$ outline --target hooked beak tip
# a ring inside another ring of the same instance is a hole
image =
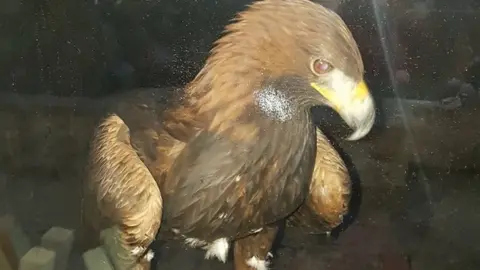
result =
[[[354,131],[346,140],[353,141],[358,140],[367,135],[373,126],[375,119],[375,105],[373,99],[365,82],[363,80],[358,83],[354,89],[349,88],[342,91],[333,91],[327,88],[324,88],[315,83],[311,83],[311,86],[321,94],[328,102],[330,107],[334,109]]]
[[[347,123],[354,131],[350,136],[345,139],[351,141],[355,141],[360,139],[364,137],[369,133],[373,126],[375,121],[375,108],[373,100],[370,96],[360,104],[358,104],[354,114],[349,117],[344,117],[347,119]]]

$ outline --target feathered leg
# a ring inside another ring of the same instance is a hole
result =
[[[236,240],[234,246],[234,256],[235,270],[268,270],[270,252],[278,230],[278,226],[268,226],[258,233]]]
[[[116,248],[108,251],[117,270],[150,269],[149,262],[153,256],[153,252],[147,249],[154,239],[160,226],[162,211],[162,199],[158,185],[131,145],[129,130],[123,121],[115,114],[102,121],[95,134],[90,155],[87,182],[87,190],[94,195],[101,216],[108,219],[113,226],[110,234],[104,236],[107,246]]]
[[[350,177],[343,160],[321,131],[317,129],[317,153],[314,170],[310,187],[310,192],[305,202],[292,216],[287,219],[287,226],[291,226],[300,227],[310,233],[320,233],[329,232],[334,228],[341,224],[344,216],[347,212],[351,194],[351,184]]]

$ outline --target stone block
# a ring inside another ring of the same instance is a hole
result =
[[[83,259],[87,270],[114,270],[113,266],[108,258],[106,251],[101,247],[97,247],[97,248],[89,250],[83,254]]]
[[[115,269],[123,269],[122,264],[118,259],[120,256],[121,258],[125,251],[121,248],[118,238],[118,229],[115,227],[111,227],[113,228],[108,228],[101,231],[100,234],[100,240],[103,245],[103,246],[106,251],[107,255]]]
[[[55,259],[56,255],[55,252],[39,246],[36,246],[29,250],[21,259],[19,265],[19,270],[55,270]]]
[[[41,240],[41,244],[43,247],[53,251],[56,253],[55,270],[66,270],[67,268],[70,252],[71,252],[74,239],[74,231],[58,227],[53,227],[44,234]]]

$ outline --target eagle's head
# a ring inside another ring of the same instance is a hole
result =
[[[353,140],[360,139],[368,133],[374,124],[375,110],[374,102],[363,79],[364,66],[357,44],[344,22],[336,13],[308,0],[262,0],[254,3],[246,10],[238,15],[234,23],[227,26],[225,35],[217,41],[211,55],[207,60],[206,65],[194,81],[198,89],[212,89],[195,96],[201,101],[203,108],[222,110],[224,114],[234,118],[242,114],[242,110],[249,110],[247,105],[255,102],[263,91],[269,91],[268,97],[276,96],[277,102],[269,102],[269,111],[276,104],[283,106],[288,105],[295,109],[309,109],[313,106],[325,105],[334,109],[355,132],[348,139]],[[228,108],[219,109],[229,103]]]

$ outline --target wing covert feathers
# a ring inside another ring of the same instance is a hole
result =
[[[351,194],[351,183],[349,174],[344,162],[338,153],[321,131],[317,128],[317,154],[309,194],[304,204],[289,218],[288,223],[291,226],[298,226],[311,231],[313,233],[329,231],[342,223],[344,215],[347,213]]]
[[[129,130],[125,123],[116,115],[110,115],[101,122],[96,131],[91,147],[89,162],[88,188],[96,195],[96,201],[101,214],[111,220],[119,229],[121,243],[126,250],[139,249],[146,250],[155,237],[160,226],[162,211],[162,197],[157,184],[149,171],[130,144]]]

